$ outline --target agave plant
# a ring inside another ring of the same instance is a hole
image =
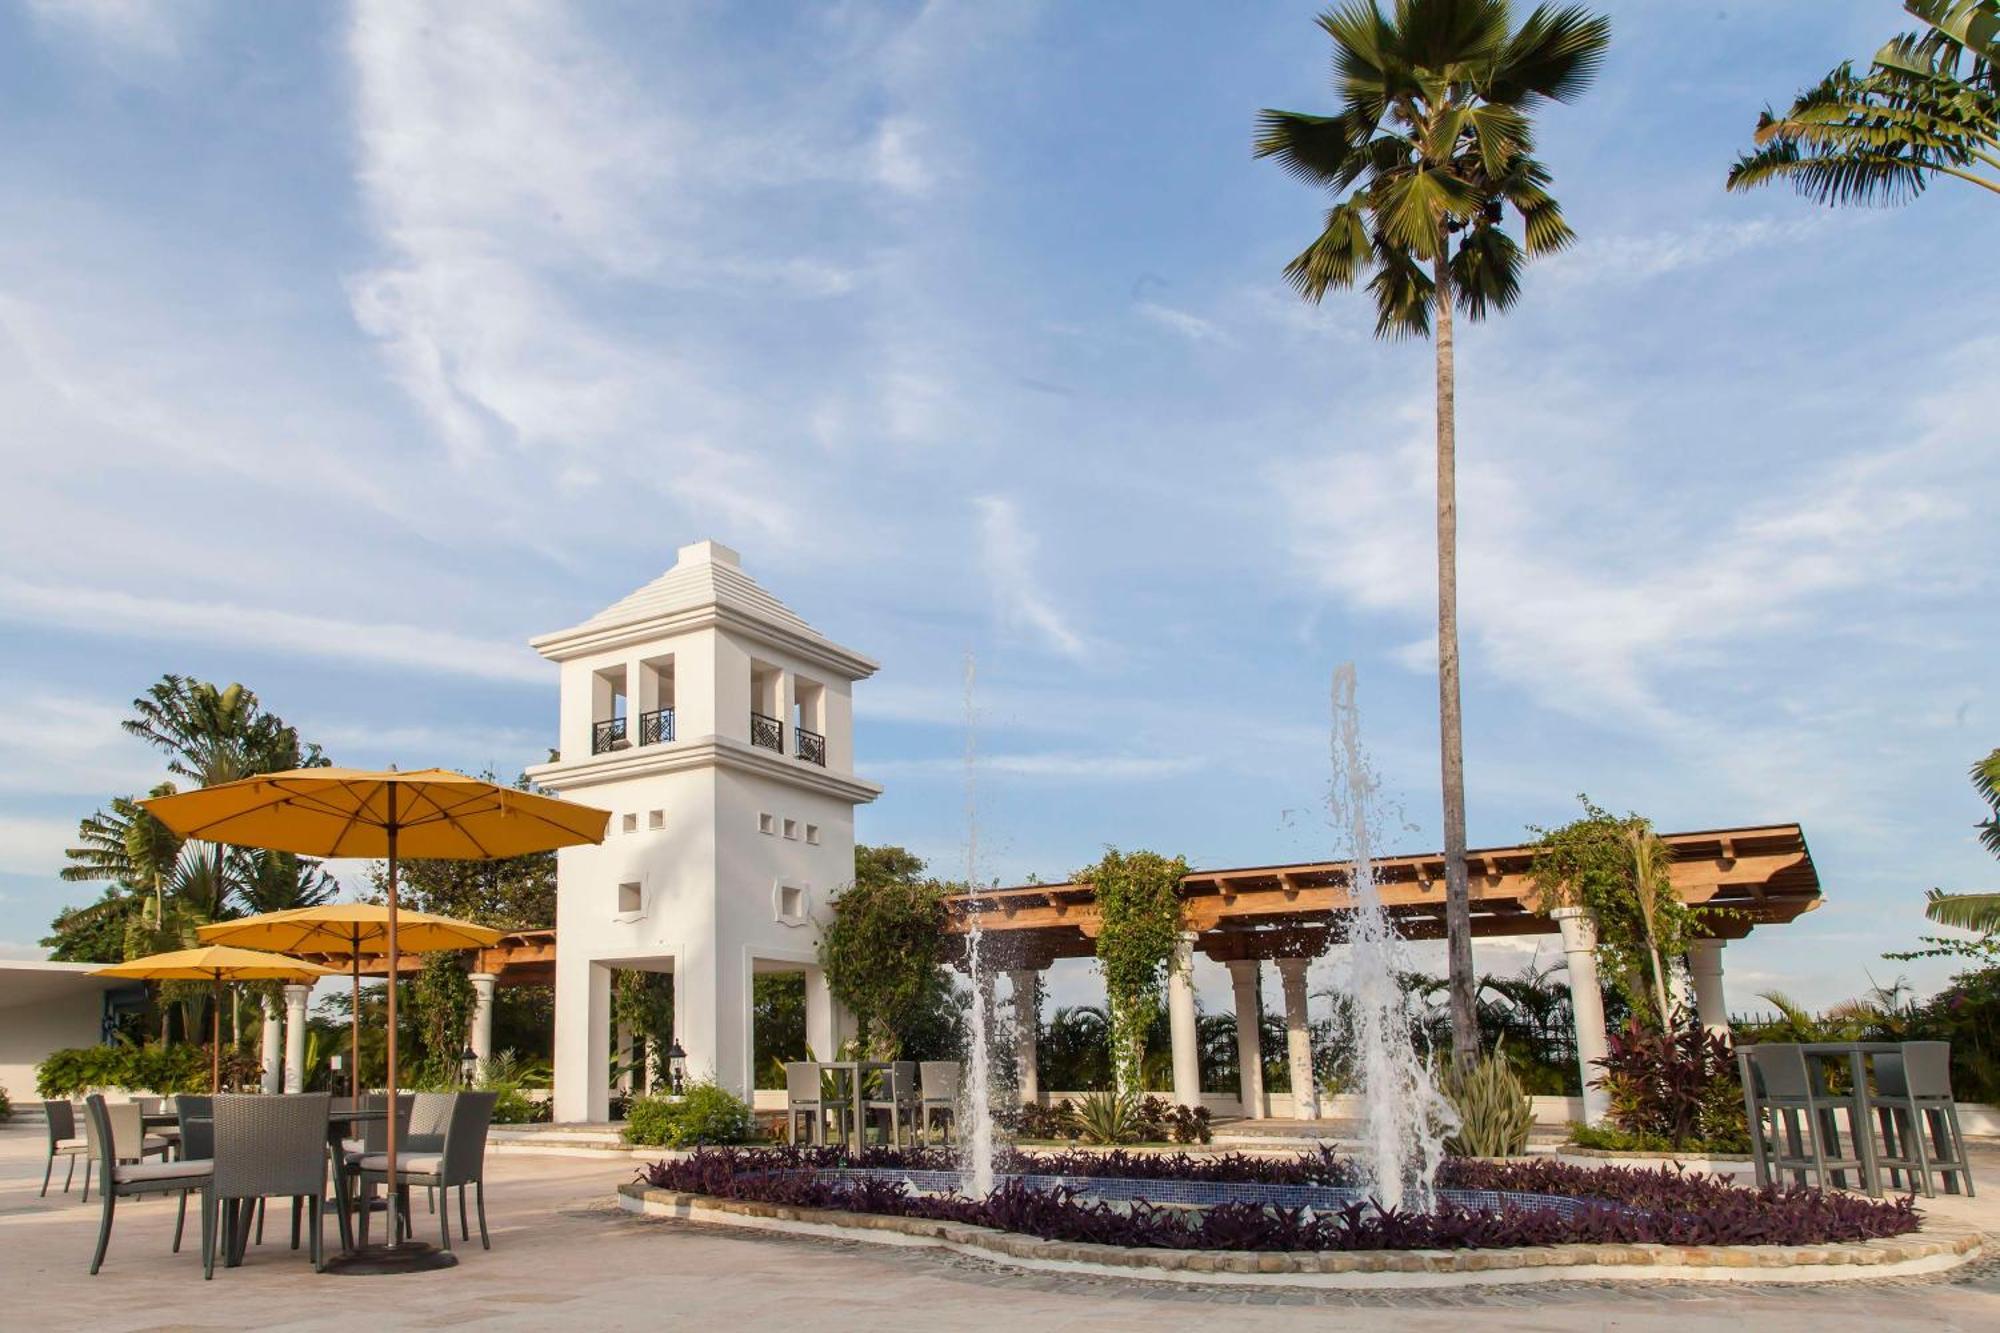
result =
[[[1109,1145],[1132,1143],[1141,1139],[1139,1098],[1114,1090],[1104,1090],[1086,1095],[1073,1111],[1075,1126],[1080,1138],[1089,1143]]]
[[[1531,1103],[1503,1053],[1498,1049],[1482,1057],[1469,1072],[1447,1071],[1444,1090],[1459,1117],[1459,1129],[1445,1139],[1446,1150],[1457,1157],[1515,1157],[1525,1149],[1533,1119]]]

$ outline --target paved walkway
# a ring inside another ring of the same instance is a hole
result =
[[[321,1277],[285,1246],[278,1224],[242,1266],[203,1283],[194,1247],[171,1255],[172,1202],[121,1203],[104,1272],[85,1275],[98,1212],[71,1195],[37,1199],[43,1158],[41,1130],[0,1126],[0,1328],[154,1330],[252,1326],[297,1329],[492,1327],[501,1328],[926,1330],[1210,1330],[1223,1303],[1231,1330],[1297,1330],[1305,1318],[1354,1327],[1464,1331],[1465,1306],[1480,1307],[1479,1330],[1754,1327],[1761,1333],[1873,1326],[1898,1330],[2000,1328],[2000,1263],[1956,1278],[1813,1290],[1744,1287],[1544,1288],[1373,1296],[1173,1289],[1121,1282],[1017,1275],[969,1260],[840,1242],[756,1236],[622,1215],[610,1202],[614,1186],[631,1176],[626,1164],[510,1155],[489,1163],[494,1250],[469,1249],[453,1271],[397,1278]],[[1950,1204],[2000,1224],[2000,1200]],[[1979,1164],[2000,1191],[2000,1153],[1987,1151]]]

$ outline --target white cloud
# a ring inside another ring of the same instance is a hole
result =
[[[974,762],[974,775],[1052,781],[1144,781],[1179,777],[1203,768],[1205,762],[1198,757],[1098,754],[1071,752],[976,754]],[[899,778],[964,777],[966,761],[960,757],[871,760],[864,767],[868,775]]]
[[[895,191],[910,195],[921,195],[930,191],[935,177],[921,151],[923,126],[910,117],[889,117],[879,126],[874,145],[874,164],[876,180]]]
[[[125,636],[226,642],[261,650],[310,658],[406,667],[491,680],[550,686],[552,671],[523,645],[476,639],[442,630],[394,623],[370,624],[317,615],[221,602],[182,601],[101,588],[39,584],[0,575],[0,617],[34,624]]]
[[[53,879],[64,863],[63,851],[73,842],[77,829],[76,821],[6,815],[0,815],[0,873],[43,876]]]
[[[45,692],[18,693],[9,690],[0,704],[0,792],[105,796],[143,791],[165,778],[163,763],[119,727],[130,711],[105,701]]]
[[[1016,503],[1002,496],[977,497],[974,502],[979,514],[983,564],[1005,620],[1036,635],[1049,650],[1077,662],[1092,656],[1092,646],[1051,603],[1034,570],[1039,540],[1023,526]]]
[[[1796,246],[1834,227],[1859,225],[1855,215],[1819,211],[1783,219],[1759,218],[1710,222],[1640,234],[1617,234],[1583,238],[1572,248],[1537,265],[1554,281],[1572,285],[1613,286],[1635,284],[1722,262],[1745,253],[1772,248]]]
[[[1160,326],[1193,342],[1230,342],[1230,336],[1218,325],[1206,318],[1178,308],[1151,301],[1139,301],[1136,307],[1139,313]]]

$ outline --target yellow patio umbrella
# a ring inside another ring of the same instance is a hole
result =
[[[220,992],[222,981],[277,980],[301,984],[337,974],[331,969],[278,954],[212,944],[206,946],[157,954],[96,969],[94,975],[146,980],[209,980],[215,993],[212,1008],[212,1092],[220,1092]]]
[[[345,902],[286,910],[199,927],[196,934],[205,941],[288,954],[345,957],[350,960],[352,987],[350,1088],[352,1095],[359,1097],[360,969],[362,956],[387,953],[390,910],[386,903]],[[484,926],[426,913],[404,910],[396,914],[397,951],[417,953],[463,950],[491,946],[501,938],[502,932]]]
[[[396,870],[401,856],[425,859],[491,859],[601,842],[608,828],[609,812],[519,790],[445,769],[371,771],[324,767],[267,774],[140,802],[151,814],[183,837],[326,858],[383,858],[387,863],[384,939],[389,976],[398,975],[400,952]],[[396,1215],[397,1127],[392,1113],[387,1122],[385,1182],[389,1196],[391,1249],[400,1237]],[[396,986],[387,987],[387,1091],[393,1108],[398,1076]]]

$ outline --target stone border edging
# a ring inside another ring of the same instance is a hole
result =
[[[1816,1246],[1571,1245],[1483,1250],[1280,1252],[1160,1250],[1041,1240],[1027,1235],[945,1221],[807,1208],[690,1194],[632,1182],[619,1187],[619,1205],[624,1211],[709,1224],[899,1246],[937,1247],[1034,1271],[1198,1284],[1364,1289],[1473,1286],[1572,1281],[1718,1281],[1792,1283],[1870,1280],[1942,1273],[1980,1257],[2000,1242],[1973,1228],[1939,1223],[1931,1234]]]

